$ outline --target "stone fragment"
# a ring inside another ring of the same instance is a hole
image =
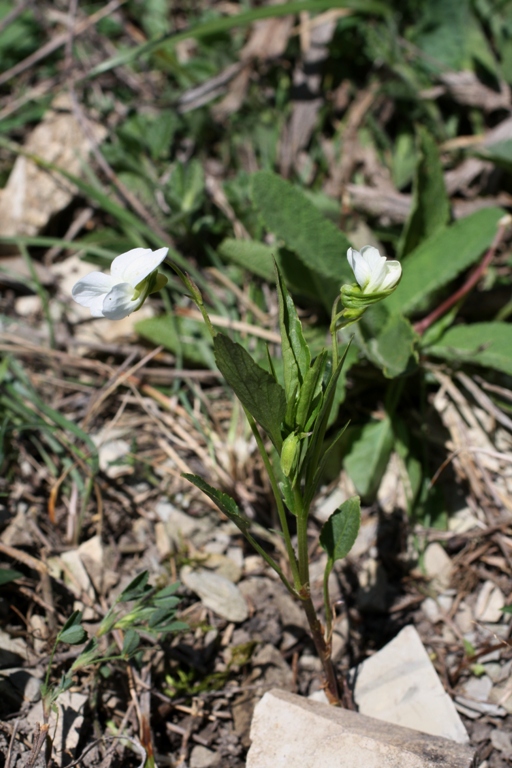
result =
[[[248,616],[248,609],[246,601],[237,586],[221,575],[205,569],[192,570],[188,565],[181,569],[181,579],[185,585],[199,596],[205,606],[229,621],[237,623],[245,621]]]
[[[494,748],[500,752],[502,752],[505,759],[509,761],[512,757],[512,742],[510,733],[505,732],[501,730],[496,729],[491,732],[491,742]]]
[[[96,535],[81,544],[78,548],[78,552],[90,578],[98,594],[102,594],[104,589],[104,579],[106,571],[104,550],[100,535]]]
[[[60,694],[56,702],[56,711],[52,711],[50,718],[50,732],[52,736],[52,762],[61,768],[69,764],[70,758],[75,758],[75,750],[79,741],[84,720],[84,712],[88,697],[75,691],[67,690]],[[43,723],[42,703],[38,702],[28,714],[27,722],[34,727],[38,723]]]
[[[489,695],[489,701],[494,704],[498,705],[501,711],[505,711],[509,714],[512,714],[512,687],[509,680],[494,686]]]
[[[213,552],[208,552],[207,556],[203,559],[201,557],[201,564],[209,570],[224,577],[235,584],[240,580],[242,573],[242,568],[229,557],[221,553]]]
[[[44,118],[30,134],[24,148],[26,154],[19,154],[7,182],[0,195],[0,235],[5,236],[33,236],[46,226],[50,218],[67,207],[77,192],[76,187],[60,173],[46,168],[31,159],[29,155],[35,155],[77,177],[81,176],[91,147],[90,141],[74,117],[69,96],[61,93],[55,100],[51,108],[46,111]],[[99,143],[106,134],[107,128],[88,119],[89,128]]]
[[[496,623],[500,621],[503,615],[502,609],[505,605],[505,599],[502,591],[488,579],[482,586],[477,599],[475,609],[475,618],[479,621],[491,623]]]
[[[423,563],[426,575],[430,582],[432,587],[438,592],[442,592],[450,586],[453,566],[451,560],[441,545],[437,542],[432,542],[425,550]]]
[[[189,764],[191,768],[215,768],[220,765],[220,755],[201,745],[197,745],[192,748]]]
[[[482,675],[481,677],[471,677],[462,685],[462,693],[465,697],[479,701],[487,701],[491,690],[493,686],[492,680],[486,675]]]
[[[294,766],[306,768],[473,768],[475,752],[468,746],[373,719],[357,713],[312,701],[284,691],[272,690],[266,694],[256,707],[251,730],[252,745],[247,756],[247,768],[290,768]]]
[[[355,699],[361,713],[391,723],[463,743],[468,743],[468,736],[452,701],[444,689],[416,630],[413,626],[407,626],[389,643],[377,653],[363,662],[355,671]]]

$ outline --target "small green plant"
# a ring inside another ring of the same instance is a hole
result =
[[[180,599],[176,594],[179,584],[175,583],[161,589],[157,589],[148,583],[149,574],[146,570],[135,577],[117,598],[100,623],[94,634],[90,636],[82,625],[82,612],[74,611],[57,635],[50,656],[45,679],[41,687],[44,723],[48,723],[51,711],[54,711],[58,697],[72,686],[75,674],[88,667],[107,664],[117,661],[128,662],[142,652],[144,634],[155,637],[186,630],[188,625],[176,619],[176,612]],[[55,654],[59,644],[80,645],[85,643],[84,647],[70,667],[62,676],[57,685],[51,682],[52,667]],[[101,647],[101,639],[116,631],[121,633]]]
[[[400,281],[402,272],[399,262],[386,260],[375,247],[367,246],[359,252],[349,247],[346,256],[356,279],[355,283],[343,285],[333,305],[330,326],[331,350],[324,349],[314,357],[304,336],[300,320],[279,268],[275,265],[282,353],[283,374],[281,383],[269,356],[269,370],[260,366],[243,347],[215,330],[206,310],[200,290],[191,278],[176,265],[172,265],[183,282],[201,313],[212,338],[217,366],[243,406],[270,481],[288,559],[289,572],[285,573],[280,566],[252,535],[250,522],[239,509],[234,499],[211,486],[200,476],[185,474],[186,478],[213,500],[223,513],[235,523],[244,536],[278,575],[290,593],[299,600],[306,614],[313,640],[324,670],[326,691],[331,704],[340,704],[338,683],[331,658],[332,615],[328,581],[335,563],[346,556],[355,542],[360,523],[360,498],[356,496],[346,500],[324,525],[318,541],[327,554],[323,589],[326,626],[321,625],[311,597],[309,569],[308,523],[310,510],[326,461],[345,431],[344,426],[325,450],[325,440],[338,382],[348,349],[340,357],[338,334],[340,330],[357,322],[371,306],[392,294]],[[165,254],[138,248],[115,258],[112,267],[112,278],[96,272],[80,280],[72,290],[75,300],[91,309],[94,315],[121,318],[138,309],[149,292],[147,286],[159,283],[158,268]],[[297,546],[293,545],[287,513],[296,518]]]

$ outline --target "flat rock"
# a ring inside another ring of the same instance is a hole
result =
[[[407,626],[389,643],[377,653],[366,660],[351,674],[355,676],[355,699],[361,713],[394,724],[417,730],[429,734],[450,739],[463,744],[468,742],[468,736],[453,702],[444,689],[416,630],[413,626]]]
[[[438,592],[442,592],[450,586],[451,577],[453,568],[451,560],[441,545],[437,542],[432,542],[425,550],[423,563],[426,575],[430,581],[433,588]]]
[[[248,753],[247,768],[292,768],[299,766],[303,768],[472,768],[475,764],[475,753],[470,747],[445,739],[425,734],[370,718],[361,714],[315,702],[284,691],[273,690],[265,694],[256,707],[251,730],[252,745]]]
[[[220,574],[204,569],[193,570],[186,565],[181,571],[181,579],[185,585],[199,596],[204,605],[223,618],[236,623],[245,621],[248,617],[248,606],[243,596],[237,586]]]
[[[486,581],[482,586],[478,596],[475,608],[475,618],[480,621],[484,622],[495,623],[499,622],[503,616],[502,609],[505,605],[505,599],[503,594],[499,587],[495,586],[492,581]]]

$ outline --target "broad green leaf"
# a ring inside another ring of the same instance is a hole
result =
[[[64,632],[61,633],[59,637],[59,641],[71,645],[76,645],[84,643],[87,639],[87,634],[84,629],[80,626],[74,626],[76,627],[71,627]]]
[[[450,282],[462,272],[477,261],[491,244],[496,233],[497,225],[505,212],[499,208],[488,208],[479,211],[442,230],[419,246],[404,260],[402,279],[396,291],[386,299],[386,306],[390,312],[401,312],[407,314],[414,311],[432,292]]]
[[[23,578],[23,574],[20,572],[13,569],[4,568],[0,568],[0,586],[10,582],[18,579]]]
[[[358,432],[358,436],[344,460],[345,467],[357,490],[364,499],[374,499],[388,463],[393,445],[394,436],[390,419],[386,417],[380,421],[367,423]]]
[[[235,263],[267,281],[272,282],[275,276],[273,259],[277,257],[277,249],[256,241],[248,240],[239,240],[232,238],[227,238],[218,247],[218,252],[223,258]]]
[[[241,513],[239,508],[235,501],[228,495],[218,490],[211,486],[199,476],[184,473],[182,476],[189,481],[208,496],[218,507],[239,529],[243,534],[247,533],[250,527],[250,521]]]
[[[417,336],[410,322],[402,315],[397,313],[389,316],[384,326],[377,336],[367,340],[367,348],[370,352],[370,358],[380,367],[387,378],[394,378],[414,370],[418,361],[418,354],[416,348]]]
[[[274,261],[276,261],[285,279],[286,285],[295,293],[317,300],[322,297],[322,291],[318,289],[318,284],[317,276],[299,260],[296,254],[284,248],[272,247],[256,241],[227,238],[219,245],[218,250],[221,257],[243,267],[254,274],[270,283],[275,280]]]
[[[450,205],[444,181],[443,169],[439,156],[437,145],[431,134],[423,127],[419,125],[417,138],[418,144],[418,159],[414,181],[412,208],[402,236],[399,251],[402,258],[411,252],[422,242],[435,234],[448,224],[450,216]]]
[[[277,449],[281,449],[281,425],[285,415],[286,405],[285,392],[279,383],[275,381],[272,375],[255,363],[247,351],[239,344],[232,341],[226,335],[218,333],[214,340],[214,348],[217,365],[226,381],[233,390],[244,407],[269,435]]]
[[[346,557],[350,551],[357,537],[361,521],[360,499],[357,495],[348,499],[331,515],[322,528],[319,539],[320,544],[328,556],[329,560],[333,563]]]
[[[339,288],[343,282],[353,282],[353,276],[346,258],[346,254],[350,243],[344,234],[330,221],[324,217],[299,189],[270,171],[259,171],[252,176],[252,194],[254,203],[259,210],[267,228],[281,238],[289,249],[295,251],[298,256],[311,270],[335,281]]]
[[[136,332],[153,344],[162,346],[176,355],[181,357],[186,361],[211,368],[215,366],[211,346],[211,338],[206,328],[202,323],[197,323],[194,336],[184,324],[181,318],[172,318],[166,315],[150,318],[137,322],[135,326]]]
[[[512,324],[504,322],[490,322],[456,326],[448,330],[437,343],[426,350],[429,355],[455,361],[461,361],[492,368],[512,376]]]
[[[302,325],[298,317],[294,303],[284,283],[281,273],[276,265],[277,287],[279,306],[279,321],[280,327],[284,385],[287,402],[299,392],[309,368],[311,360],[310,352],[302,331]]]

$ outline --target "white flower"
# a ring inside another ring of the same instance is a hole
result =
[[[347,258],[355,276],[357,282],[364,294],[368,294],[390,292],[397,286],[402,274],[401,264],[395,260],[388,260],[380,254],[378,249],[372,246],[364,246],[360,252],[352,248],[347,250]]]
[[[104,317],[115,320],[122,319],[141,307],[148,295],[162,288],[166,282],[166,277],[156,271],[167,255],[168,248],[162,248],[155,251],[138,247],[118,256],[112,262],[110,275],[98,272],[93,272],[76,283],[72,290],[73,299],[81,305],[90,308],[93,317]]]

